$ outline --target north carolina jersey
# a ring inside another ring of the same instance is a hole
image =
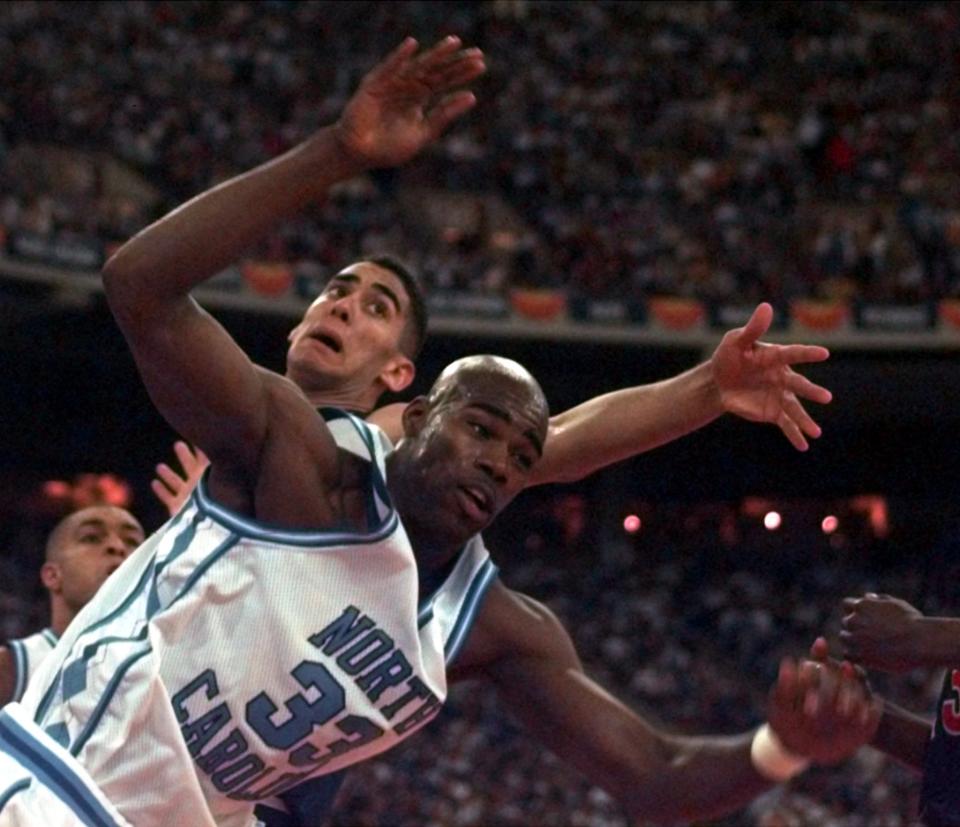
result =
[[[334,772],[386,750],[421,727],[437,713],[446,695],[446,666],[463,643],[473,617],[496,571],[479,537],[467,544],[437,591],[419,600],[417,568],[409,540],[386,491],[384,459],[390,444],[377,429],[342,411],[323,411],[340,448],[371,461],[366,490],[367,530],[286,531],[237,515],[213,501],[203,480],[183,509],[131,555],[71,624],[52,664],[49,659],[28,689],[23,704],[43,731],[74,755],[121,814],[138,827],[251,825],[254,802],[279,795],[311,777]]]
[[[58,637],[50,627],[24,638],[11,640],[6,644],[12,654],[14,671],[14,687],[12,701],[20,701],[28,683],[45,657],[53,650],[57,643]]]
[[[938,703],[937,713],[930,741],[925,754],[920,807],[923,822],[930,827],[953,827],[960,824],[960,789],[957,782],[960,777],[960,669],[949,669],[946,673]]]

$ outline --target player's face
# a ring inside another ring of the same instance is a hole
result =
[[[56,559],[60,574],[59,588],[65,602],[76,611],[82,608],[93,596],[103,583],[144,540],[144,532],[138,521],[126,511],[115,507],[105,506],[85,509],[73,516]]]
[[[439,405],[427,415],[426,425],[416,438],[414,459],[419,487],[415,508],[434,528],[440,539],[459,545],[484,528],[526,485],[529,474],[541,455],[547,427],[547,412],[525,384],[492,375],[475,379],[457,396]],[[409,515],[400,514],[406,522]]]
[[[287,360],[287,375],[306,391],[329,388],[369,391],[383,371],[399,358],[408,361],[400,352],[400,344],[409,312],[409,297],[400,279],[391,271],[369,262],[361,262],[349,266],[332,278],[324,290],[307,311],[301,323],[290,333]]]

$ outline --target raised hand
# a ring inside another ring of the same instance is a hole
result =
[[[157,477],[152,480],[151,489],[157,497],[166,507],[171,516],[176,514],[189,497],[209,463],[209,459],[200,448],[192,449],[183,440],[174,443],[174,450],[183,470],[183,478],[166,463],[161,463],[156,466]]]
[[[789,751],[821,764],[834,764],[846,759],[873,738],[882,714],[882,701],[871,696],[869,689],[850,664],[820,663],[813,661],[796,662],[789,658],[782,660],[777,681],[769,696],[768,721],[778,738]]]
[[[476,100],[472,92],[458,89],[481,75],[486,69],[481,49],[461,49],[460,38],[451,35],[423,53],[417,55],[418,43],[412,38],[407,38],[385,59],[365,76],[360,86],[346,106],[335,128],[335,133],[341,145],[353,158],[368,168],[398,165],[410,159],[439,137],[450,124],[475,105]]]
[[[845,598],[842,603],[844,615],[841,622],[840,640],[846,658],[865,667],[893,673],[902,673],[924,665],[924,635],[922,627],[923,614],[907,602],[890,596],[868,593],[860,598]]]
[[[808,447],[807,437],[820,437],[821,430],[801,404],[800,397],[823,404],[833,398],[829,390],[812,382],[792,369],[793,365],[823,361],[829,358],[829,351],[824,347],[797,344],[777,345],[758,341],[769,329],[773,316],[773,309],[769,304],[763,303],[758,306],[745,326],[727,332],[711,358],[715,381],[723,409],[749,420],[777,424],[797,450],[805,451]]]

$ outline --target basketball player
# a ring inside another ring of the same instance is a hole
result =
[[[904,764],[922,773],[921,817],[926,827],[954,827],[960,823],[960,793],[955,785],[960,764],[960,620],[947,617],[927,617],[903,599],[868,592],[862,597],[844,599],[840,639],[844,657],[859,666],[895,674],[905,674],[918,668],[947,670],[933,721],[920,717],[889,702],[885,703],[880,723],[871,745]],[[823,661],[827,654],[826,640],[819,638],[811,655]]]
[[[153,373],[148,352],[137,350],[138,363],[171,423],[207,449],[212,466],[188,505],[140,548],[67,629],[56,668],[46,665],[21,705],[11,704],[0,716],[1,769],[16,783],[32,782],[10,796],[0,818],[27,818],[41,806],[61,805],[62,821],[85,797],[106,824],[250,824],[253,802],[383,751],[428,722],[441,707],[449,678],[485,681],[498,691],[506,707],[542,741],[616,796],[637,818],[700,818],[734,809],[806,763],[778,743],[822,761],[837,761],[871,735],[878,716],[855,681],[814,684],[786,662],[771,700],[770,725],[755,733],[723,738],[673,738],[655,730],[588,679],[560,623],[542,605],[501,585],[478,534],[524,485],[539,456],[547,427],[546,399],[532,378],[515,363],[493,357],[469,357],[444,372],[428,398],[417,398],[403,412],[406,437],[389,457],[375,428],[330,408],[323,419],[285,379],[234,360],[232,380],[264,382],[269,436],[248,430],[234,454],[215,438],[222,416],[236,427],[250,416],[235,398],[219,397],[210,426],[162,387],[166,361]],[[26,770],[59,761],[60,777],[37,779]],[[800,701],[809,687],[820,698],[818,715],[807,716]],[[189,341],[189,325],[180,327],[177,341]],[[237,644],[252,657],[238,663]]]
[[[45,561],[40,571],[41,580],[50,595],[50,626],[25,638],[9,641],[6,647],[0,647],[0,705],[20,700],[28,682],[43,659],[52,651],[60,636],[75,616],[130,553],[143,542],[144,532],[139,522],[127,511],[118,507],[102,505],[85,508],[70,514],[59,522],[48,537],[45,550]]]

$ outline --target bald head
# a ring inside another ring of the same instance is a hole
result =
[[[446,404],[454,400],[468,400],[479,392],[488,392],[492,388],[499,386],[514,391],[527,398],[529,412],[536,421],[543,420],[543,433],[539,435],[541,451],[549,413],[548,403],[540,385],[528,370],[516,361],[495,355],[472,355],[455,361],[442,371],[430,391],[428,399],[431,408]]]

